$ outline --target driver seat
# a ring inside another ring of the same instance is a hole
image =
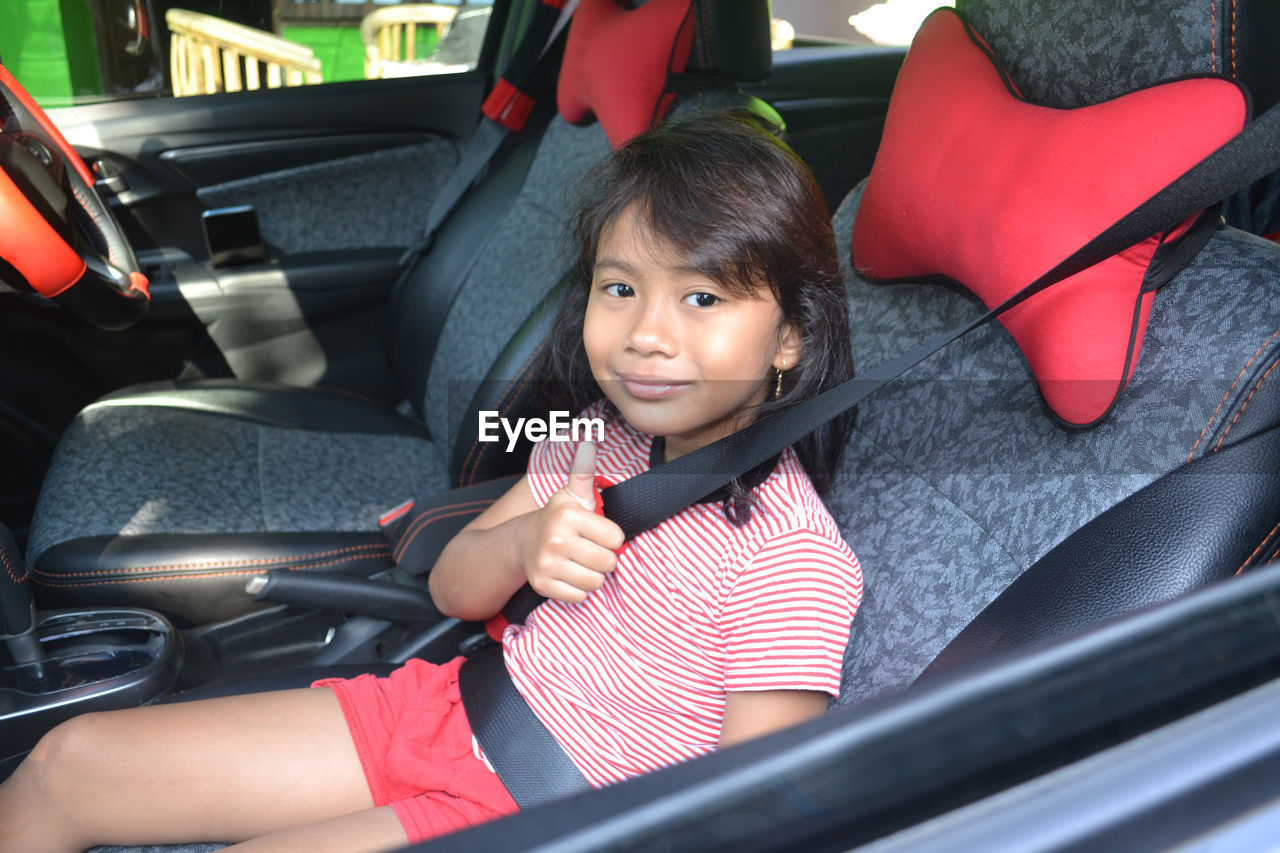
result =
[[[184,626],[230,619],[260,607],[243,592],[247,577],[274,568],[367,576],[393,564],[378,516],[406,500],[524,470],[526,454],[479,442],[475,411],[494,410],[516,418],[528,407],[526,377],[542,337],[540,323],[554,287],[571,263],[563,238],[578,176],[652,117],[675,96],[665,93],[670,72],[686,72],[708,91],[683,99],[691,107],[714,102],[737,80],[763,78],[771,69],[766,1],[656,0],[630,11],[607,0],[582,2],[571,25],[564,64],[595,62],[586,86],[588,105],[609,102],[611,120],[576,126],[559,115],[545,118],[542,132],[530,132],[460,203],[392,295],[387,356],[409,402],[397,411],[337,391],[218,380],[136,386],[107,396],[82,410],[61,439],[42,486],[31,526],[27,555],[40,606],[117,605],[159,610]],[[617,17],[612,31],[632,34],[603,54],[594,42],[609,32],[583,32],[583,22],[598,9]],[[647,105],[634,96],[639,76],[657,92]],[[639,125],[625,129],[612,123],[623,92],[634,97],[616,121]]]

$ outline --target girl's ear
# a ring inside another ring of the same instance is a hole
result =
[[[779,338],[779,346],[773,362],[774,367],[783,371],[789,370],[795,367],[799,362],[802,350],[802,342],[801,335],[793,324],[784,322]]]

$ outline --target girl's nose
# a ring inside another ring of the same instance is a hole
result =
[[[646,300],[638,308],[628,336],[627,344],[629,348],[643,355],[653,355],[674,356],[679,346],[671,312],[659,300]]]

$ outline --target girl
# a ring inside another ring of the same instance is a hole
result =
[[[849,420],[835,421],[733,483],[624,545],[620,528],[594,512],[594,481],[616,482],[726,436],[758,417],[835,384],[852,374],[845,301],[825,204],[811,175],[794,154],[745,113],[675,122],[637,138],[604,163],[589,184],[577,225],[579,263],[541,367],[574,408],[607,421],[600,445],[545,442],[534,449],[526,477],[465,528],[444,550],[430,577],[431,593],[442,612],[466,619],[488,619],[526,581],[550,599],[502,638],[507,668],[522,695],[593,786],[603,786],[815,717],[838,691],[843,650],[862,589],[858,564],[818,497],[847,435]],[[199,838],[245,841],[244,850],[386,850],[517,810],[475,746],[457,693],[458,660],[440,666],[414,660],[385,679],[326,680],[306,689],[86,715],[53,730],[0,791],[0,850],[77,850],[96,844],[179,842]]]

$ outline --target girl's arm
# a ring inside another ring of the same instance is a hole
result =
[[[566,487],[553,495],[544,507],[537,506],[526,476],[462,530],[449,542],[429,575],[429,587],[434,603],[446,615],[477,622],[495,615],[526,580],[542,596],[568,602],[579,603],[600,586],[616,564],[616,550],[624,540],[619,526],[594,513],[593,479],[595,462],[594,444],[583,442],[577,450]]]
[[[819,717],[826,711],[830,698],[826,693],[806,690],[770,690],[766,691],[732,691],[727,694],[725,712],[718,748],[723,748]]]

